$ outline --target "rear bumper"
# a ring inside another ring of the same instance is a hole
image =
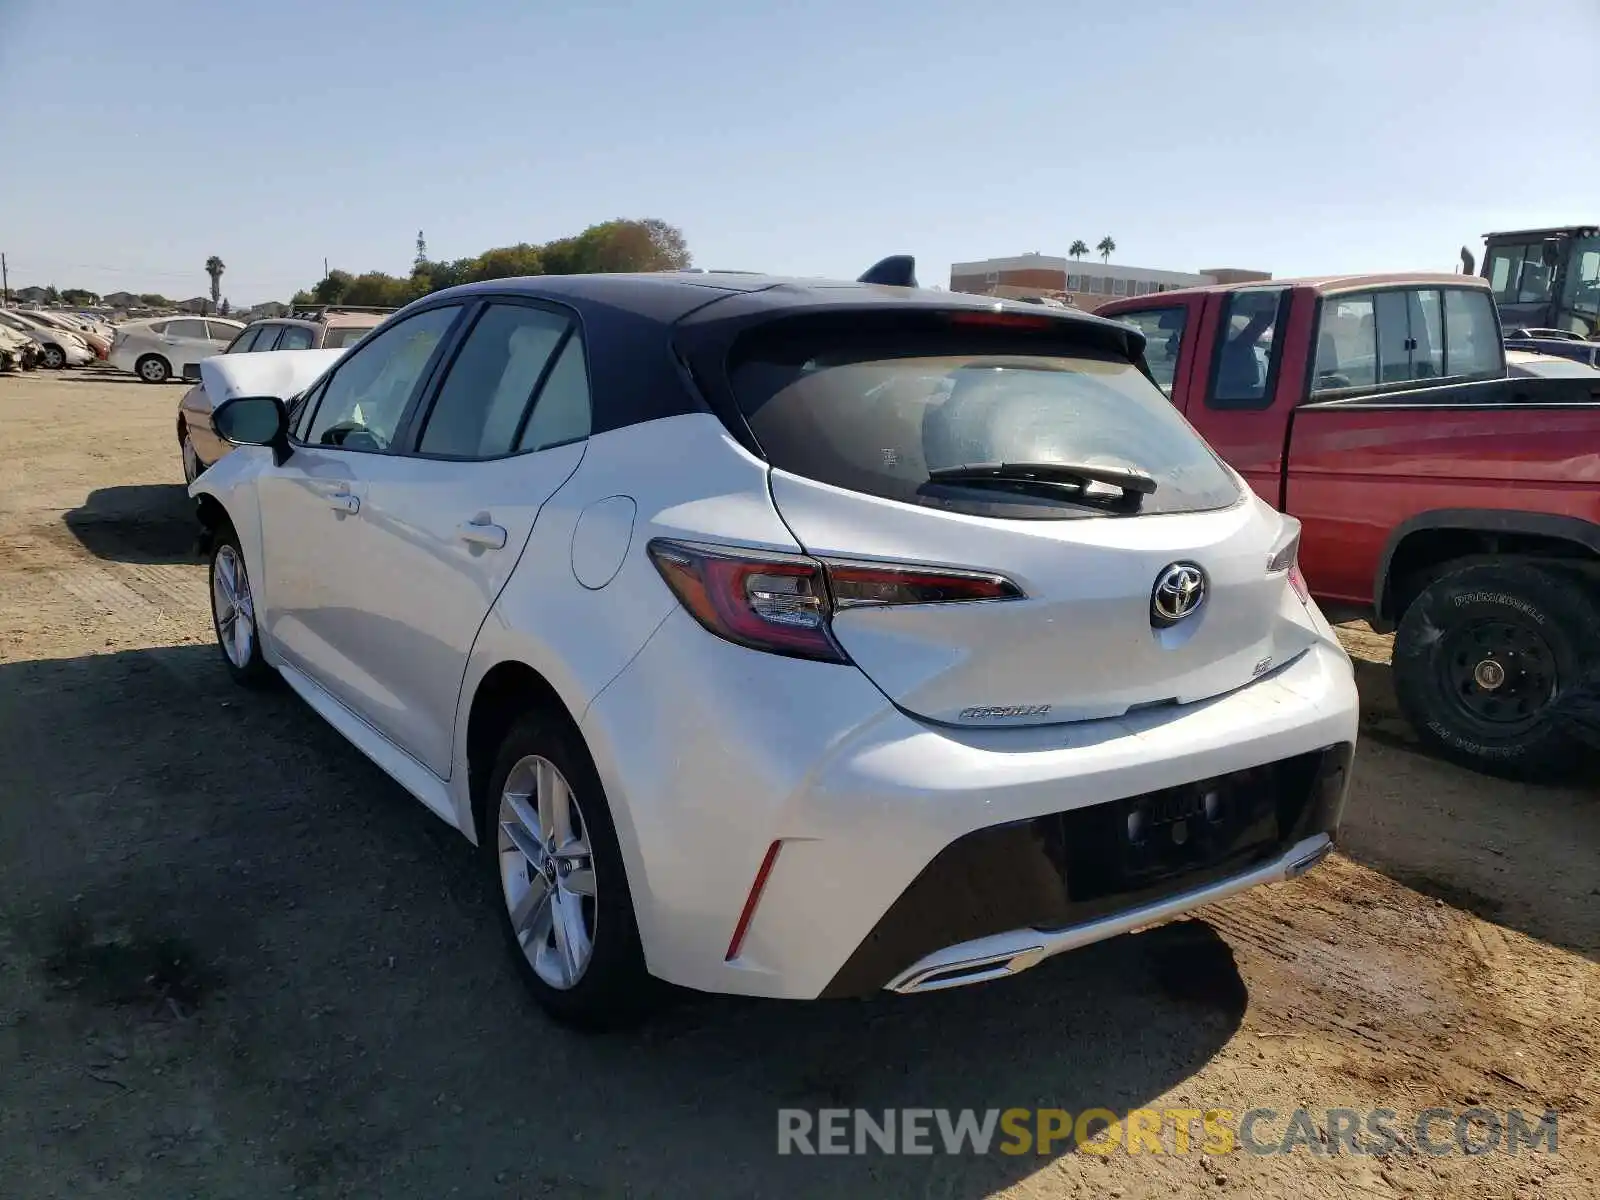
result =
[[[1195,869],[1149,877],[1133,888],[1066,886],[1061,865],[1125,816],[1112,805],[1290,760],[1347,759],[1356,737],[1357,699],[1349,662],[1331,636],[1272,674],[1226,697],[1112,720],[1022,729],[951,729],[924,724],[895,709],[856,669],[758,655],[714,638],[676,611],[620,676],[595,699],[581,722],[614,811],[650,970],[671,982],[704,990],[792,998],[928,988],[929,976],[986,956],[991,965],[961,983],[1008,973],[1048,956],[1279,877],[1332,840],[1343,808],[1344,778],[1260,836],[1224,846],[1222,855]],[[729,944],[774,842],[777,848],[737,950]],[[960,877],[961,888],[945,887],[944,913],[923,902],[929,881]]]
[[[918,993],[983,982],[1019,973],[1055,955],[1176,917],[1197,907],[1220,901],[1256,886],[1297,878],[1321,862],[1333,850],[1333,840],[1325,833],[1298,842],[1271,861],[1237,875],[1175,894],[1170,897],[1062,930],[1019,929],[954,945],[925,956],[887,982],[886,989],[905,994]]]

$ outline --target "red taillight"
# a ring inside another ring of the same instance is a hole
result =
[[[983,573],[830,561],[801,556],[748,551],[656,539],[646,548],[662,577],[686,609],[707,630],[734,643],[763,651],[833,663],[850,661],[833,636],[829,622],[835,612],[856,607],[946,603],[1021,598],[1021,590],[1003,577]]]

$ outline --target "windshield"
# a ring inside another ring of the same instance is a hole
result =
[[[1148,514],[1226,508],[1241,495],[1231,475],[1160,391],[1134,364],[1084,351],[1061,353],[1059,332],[1035,341],[1036,353],[1013,333],[998,338],[953,331],[943,335],[765,334],[736,349],[730,377],[740,406],[771,465],[824,483],[894,500],[986,516],[1035,519],[1107,516],[1129,511],[1105,502],[1122,494],[1116,485],[1076,484],[1035,479],[933,480],[929,474],[961,465],[1055,463],[1130,469],[1153,476],[1157,488],[1132,511]]]

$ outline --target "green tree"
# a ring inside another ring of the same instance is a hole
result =
[[[139,295],[140,302],[148,307],[173,307],[173,302],[160,294],[148,293]]]
[[[323,304],[334,304],[343,301],[353,280],[349,272],[338,269],[334,269],[310,291],[312,303]]]
[[[83,289],[69,288],[61,290],[61,300],[69,305],[78,306],[85,306],[98,304],[100,300],[99,294]]]
[[[1112,236],[1108,234],[1102,238],[1095,248],[1102,256],[1104,262],[1108,263],[1109,257],[1117,248],[1116,244]]]
[[[1072,242],[1068,252],[1070,256],[1076,260],[1081,260],[1082,256],[1089,252],[1089,246],[1081,239],[1077,239]]]

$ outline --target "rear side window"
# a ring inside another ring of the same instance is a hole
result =
[[[198,320],[175,320],[168,323],[165,331],[169,336],[202,340],[209,340],[205,322]]]
[[[542,382],[553,375],[553,360],[576,341],[570,321],[565,316],[538,308],[508,304],[491,304],[479,316],[448,372],[423,431],[419,448],[425,454],[465,458],[493,458],[536,447],[520,443],[530,404]],[[545,408],[545,397],[541,391],[538,409]]]
[[[1490,298],[1482,291],[1457,288],[1444,290],[1444,305],[1446,348],[1446,373],[1451,376],[1496,375],[1502,371],[1503,348],[1499,326]]]
[[[1185,332],[1187,311],[1183,306],[1116,314],[1113,319],[1136,326],[1146,337],[1145,357],[1147,366],[1158,385],[1169,398],[1172,394],[1175,374]]]
[[[1166,398],[1134,364],[1064,341],[1061,329],[1032,336],[1009,330],[907,328],[852,332],[848,326],[790,321],[762,328],[734,345],[728,373],[737,402],[764,454],[774,467],[820,482],[902,502],[983,516],[1032,519],[1195,511],[1227,507],[1241,495],[1230,474]],[[1135,507],[1112,485],[996,479],[980,483],[934,479],[933,473],[954,467],[1040,462],[1138,470],[1155,478],[1157,488]]]
[[[311,348],[313,337],[312,331],[304,326],[286,326],[275,349],[282,350],[301,350]]]

